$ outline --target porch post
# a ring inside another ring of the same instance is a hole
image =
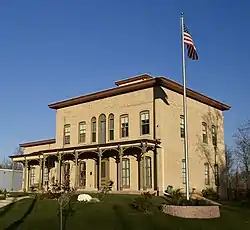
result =
[[[58,152],[58,182],[61,187],[61,154],[62,153]]]
[[[119,152],[117,158],[118,156],[117,163],[117,186],[118,190],[120,190],[121,192],[122,188],[122,162],[123,152],[123,148],[121,147],[119,147]]]
[[[41,189],[42,185],[41,181],[42,183],[42,159],[40,155],[39,157],[39,183],[38,181],[39,191]]]
[[[142,144],[142,149],[143,165],[143,190],[146,190],[146,186],[147,188],[146,183],[146,156],[145,156],[147,151],[147,147],[145,142],[143,143]]]
[[[13,191],[14,187],[14,162],[12,158],[12,178],[11,187],[11,191]]]
[[[75,188],[77,188],[78,184],[78,152],[75,152]]]
[[[24,168],[24,182],[23,191],[26,192],[27,190],[27,160],[25,156],[25,161],[24,165],[25,163]]]
[[[141,155],[139,152],[137,155],[137,164],[138,168],[137,166],[138,170],[138,190],[141,190]]]
[[[98,190],[101,190],[101,166],[102,154],[102,150],[98,149]]]
[[[44,189],[45,187],[45,173],[44,173],[46,165],[46,157],[43,153],[43,168],[42,181],[42,185]]]

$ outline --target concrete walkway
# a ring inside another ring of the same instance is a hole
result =
[[[24,196],[26,197],[14,197],[16,198],[12,197],[7,197],[6,200],[0,200],[0,209],[12,203],[16,202],[25,198],[29,198],[29,196]]]

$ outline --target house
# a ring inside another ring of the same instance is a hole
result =
[[[31,187],[46,188],[56,182],[61,184],[69,180],[70,186],[87,191],[99,190],[111,179],[114,183],[113,190],[128,192],[137,192],[141,190],[157,191],[161,194],[170,185],[185,188],[184,134],[183,97],[183,86],[165,77],[152,77],[148,73],[133,77],[115,82],[116,87],[98,92],[65,100],[50,104],[49,108],[56,111],[56,135],[55,139],[44,140],[19,144],[24,150],[24,155],[11,157],[14,162],[24,162],[23,183],[23,189],[28,191]],[[224,139],[223,111],[230,110],[229,106],[190,89],[187,89],[189,148],[190,186],[199,190],[207,186],[214,186],[216,180],[212,177],[218,177],[220,166],[224,161],[224,151],[220,153],[222,161],[215,163],[211,166],[197,151],[197,141],[201,136],[205,146],[218,147],[224,150]],[[206,124],[204,118],[205,113],[218,113],[221,118],[218,124]],[[215,152],[215,156],[219,154]]]

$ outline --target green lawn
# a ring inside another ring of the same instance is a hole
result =
[[[200,229],[204,230],[229,229],[239,230],[244,229],[250,229],[250,208],[243,208],[236,205],[225,204],[221,208],[221,218],[212,220],[190,220],[169,216],[160,212],[156,208],[152,214],[146,215],[131,209],[129,205],[134,197],[131,195],[106,195],[104,202],[94,204],[88,203],[82,203],[74,202],[74,208],[75,212],[67,218],[66,229],[72,230],[79,229],[89,230],[102,229],[117,230],[122,229],[126,230],[135,229],[151,230],[158,229],[177,230]],[[51,200],[42,200],[35,202],[30,198],[28,199],[22,200],[7,208],[0,210],[0,229],[14,230],[12,229],[23,230],[38,230],[42,229],[51,230],[55,230],[59,229],[59,225],[57,213],[57,201]],[[155,206],[158,206],[163,200],[159,197],[155,197],[153,199]]]

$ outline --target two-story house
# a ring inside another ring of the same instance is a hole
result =
[[[56,135],[55,139],[44,140],[20,144],[24,149],[24,155],[11,157],[14,162],[24,162],[23,183],[23,189],[28,190],[33,186],[45,188],[56,182],[61,184],[70,179],[70,186],[89,191],[97,190],[110,180],[114,181],[113,190],[129,192],[136,192],[144,189],[157,191],[161,194],[170,185],[184,188],[185,180],[184,141],[185,136],[184,129],[183,104],[183,86],[165,77],[153,77],[147,74],[143,74],[138,76],[115,82],[116,87],[102,91],[57,102],[49,105],[49,108],[56,110]],[[203,148],[216,146],[220,150],[221,159],[224,159],[224,140],[223,111],[230,110],[229,106],[192,90],[187,88],[188,130],[190,186],[199,190],[209,186],[214,186],[216,180],[213,178],[219,176],[220,164],[224,161],[210,162],[206,157],[202,157],[202,149],[198,145],[201,138]],[[206,120],[206,114],[220,114],[220,120],[215,124],[209,124]],[[218,154],[215,149],[214,157]]]

